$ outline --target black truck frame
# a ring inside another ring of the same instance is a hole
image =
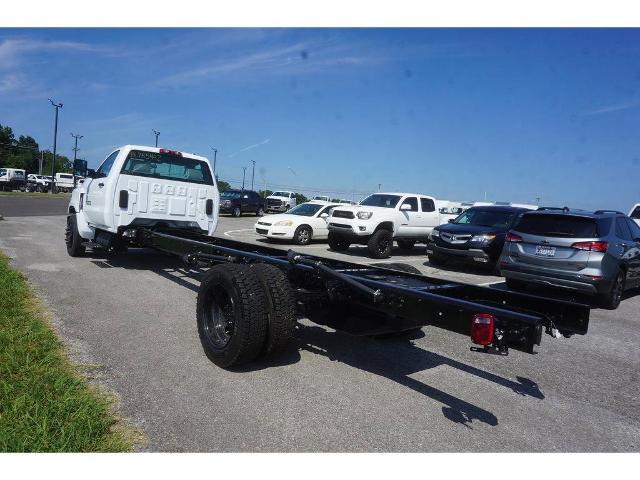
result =
[[[303,315],[314,322],[355,335],[384,335],[413,330],[429,325],[471,336],[474,350],[505,355],[513,348],[530,353],[540,344],[543,331],[554,337],[587,334],[590,307],[583,304],[429,277],[395,268],[362,265],[213,237],[185,230],[138,228],[120,233],[133,245],[149,247],[180,257],[191,267],[211,267],[202,275],[197,302],[197,321],[200,338],[206,354],[216,364],[224,368],[240,365],[283,349],[293,336],[297,319]]]

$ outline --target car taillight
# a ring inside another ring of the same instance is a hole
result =
[[[471,339],[473,343],[485,346],[490,345],[493,341],[495,325],[495,318],[493,315],[485,313],[480,313],[473,316],[471,324]]]
[[[606,252],[608,248],[608,242],[596,241],[589,241],[585,242],[577,242],[572,244],[571,247],[580,250],[600,252]]]
[[[508,242],[514,242],[514,243],[523,241],[522,237],[516,234],[509,232],[506,234],[505,241]]]
[[[164,154],[166,154],[174,156],[182,157],[182,153],[180,151],[176,151],[167,149],[160,149],[159,153]]]

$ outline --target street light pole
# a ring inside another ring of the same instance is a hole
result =
[[[214,175],[217,181],[217,172],[216,168],[217,158],[217,148],[211,147],[209,147],[213,150],[214,154],[214,162],[213,167]]]
[[[253,165],[252,170],[252,192],[254,189],[254,183],[255,167],[256,161],[252,160],[251,161]]]
[[[78,139],[80,139],[84,137],[82,135],[70,133],[72,137],[74,137],[75,141],[75,145],[73,150],[74,152],[74,161],[72,171],[73,176],[74,180],[74,189],[76,186],[76,165],[78,146]]]
[[[247,167],[246,166],[242,167],[243,169],[243,175],[242,190],[244,190],[245,186],[245,176]]]
[[[158,138],[160,134],[160,132],[154,129],[152,129],[152,130],[155,135],[155,147],[158,147]]]
[[[59,109],[63,107],[63,103],[56,104],[49,98],[50,102],[55,109],[55,113],[54,136],[53,152],[52,167],[52,180],[51,184],[50,193],[54,194],[55,174],[55,166],[57,143],[58,116]]]

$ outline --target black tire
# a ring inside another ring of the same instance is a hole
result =
[[[329,232],[328,237],[328,242],[330,249],[339,252],[347,251],[350,247],[350,243],[343,235],[337,234],[333,232]]]
[[[65,241],[68,254],[72,257],[82,256],[85,252],[85,248],[82,244],[83,240],[80,235],[77,226],[76,214],[72,214],[67,216],[67,224],[65,232]]]
[[[625,272],[621,270],[616,277],[611,288],[608,292],[598,295],[598,302],[601,307],[609,310],[613,310],[617,309],[621,301],[624,292],[626,280],[626,276]]]
[[[294,242],[298,245],[307,245],[311,243],[313,232],[311,227],[307,225],[300,225],[295,231],[293,237]]]
[[[441,255],[435,254],[431,254],[429,255],[428,256],[428,260],[431,265],[436,267],[444,265],[446,261]]]
[[[252,361],[260,354],[264,346],[267,333],[269,306],[265,290],[259,279],[253,274],[247,266],[227,264],[221,264],[213,267],[204,274],[197,297],[197,324],[200,340],[206,355],[214,363],[223,368],[242,365]]]
[[[259,207],[257,211],[256,210],[256,215],[257,217],[261,217],[264,216],[265,213],[263,207]]]
[[[268,303],[268,328],[265,342],[261,353],[266,356],[282,351],[293,337],[296,324],[296,300],[288,279],[285,273],[276,266],[265,264],[255,264],[250,266],[250,270],[261,283],[264,289]]]
[[[527,289],[527,283],[524,281],[510,278],[506,278],[505,281],[507,286],[509,290],[516,291],[523,291]]]
[[[415,240],[396,240],[396,241],[398,245],[401,250],[408,251],[412,250],[416,242]]]
[[[234,207],[233,211],[232,212],[232,216],[238,218],[236,217],[240,217],[242,214],[241,208],[239,207]]]
[[[371,237],[367,243],[368,250],[371,258],[378,259],[382,259],[389,258],[391,255],[393,243],[393,235],[389,230],[383,229],[378,229]]]

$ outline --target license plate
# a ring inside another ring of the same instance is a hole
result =
[[[541,256],[551,257],[555,256],[556,251],[555,247],[544,246],[538,245],[535,249],[535,254]]]

